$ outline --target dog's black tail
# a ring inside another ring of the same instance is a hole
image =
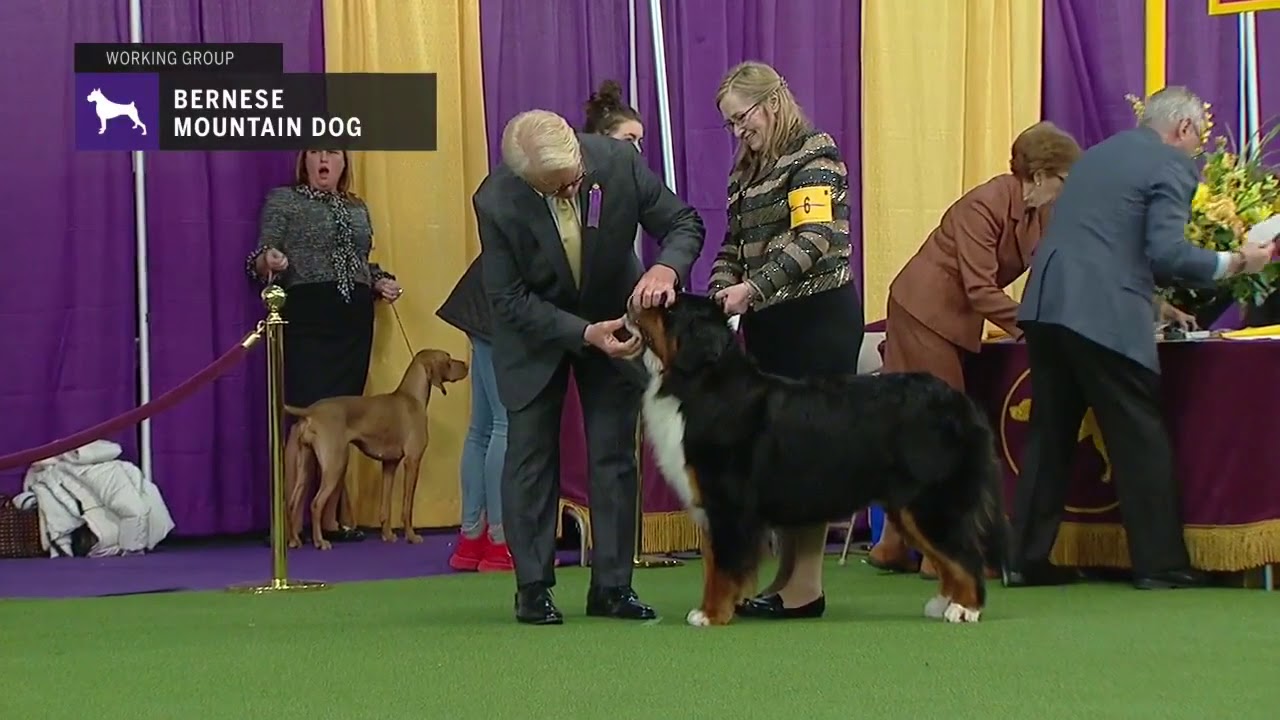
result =
[[[995,438],[985,411],[969,398],[970,421],[969,425],[971,436],[966,444],[963,473],[967,475],[979,493],[980,503],[976,521],[980,544],[986,566],[1000,569],[1005,561],[1010,532],[1004,508],[1002,478],[996,452]]]

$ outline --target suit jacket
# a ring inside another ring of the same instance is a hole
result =
[[[477,257],[470,265],[436,313],[442,320],[472,337],[488,343],[492,343],[491,316],[489,300],[485,292],[482,275],[481,258]]]
[[[631,145],[600,135],[579,134],[586,174],[578,196],[582,233],[581,288],[576,287],[552,212],[544,197],[502,164],[487,177],[473,197],[482,248],[483,281],[493,312],[494,367],[500,398],[509,411],[521,410],[537,396],[569,353],[600,352],[586,345],[583,336],[587,324],[624,316],[628,298],[643,272],[632,246],[639,225],[662,243],[657,263],[673,268],[683,286],[703,245],[706,230],[698,213],[674,195],[649,168]],[[592,194],[600,198],[597,227],[589,227],[598,214],[589,207]]]
[[[1189,244],[1183,237],[1198,176],[1194,162],[1185,153],[1163,143],[1154,131],[1141,127],[1119,133],[1087,150],[1074,165],[1035,256],[1018,315],[1019,323],[1031,321],[1062,326],[1159,373],[1153,323],[1156,282],[1211,287],[1219,265],[1218,253]]]
[[[1009,173],[996,177],[968,192],[945,211],[939,224],[890,285],[890,298],[915,318],[953,344],[972,352],[979,352],[984,317],[1016,338],[1022,334],[1016,323],[1018,303],[1002,291],[1028,268],[1048,212],[1045,208],[1028,208],[1023,200],[1021,181]]]

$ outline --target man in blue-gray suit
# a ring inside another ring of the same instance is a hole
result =
[[[1173,475],[1171,447],[1163,424],[1159,395],[1159,366],[1154,330],[1156,285],[1212,286],[1217,278],[1259,271],[1271,258],[1274,245],[1218,253],[1189,244],[1183,237],[1199,175],[1192,159],[1207,123],[1202,100],[1185,88],[1171,86],[1149,97],[1140,127],[1117,134],[1085,152],[1073,167],[1036,254],[1017,318],[1027,341],[1032,385],[1032,412],[1014,508],[1013,530],[1004,577],[1006,586],[1061,584],[1074,580],[1075,572],[1048,563],[1062,515],[1080,423],[1087,407],[1093,407],[1109,452],[1129,543],[1136,588],[1147,589],[1203,585],[1206,578],[1193,569],[1183,540],[1178,487]]]

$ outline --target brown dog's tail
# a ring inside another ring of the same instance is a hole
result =
[[[301,408],[285,404],[284,407],[285,412],[290,415],[298,417],[309,417],[311,407]]]

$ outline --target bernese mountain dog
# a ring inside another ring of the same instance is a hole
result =
[[[925,605],[925,615],[955,623],[978,621],[985,604],[984,560],[1002,544],[1006,533],[992,431],[982,411],[964,394],[926,373],[834,377],[797,381],[763,373],[746,355],[715,300],[683,293],[668,307],[633,310],[627,318],[628,331],[641,337],[640,351],[650,378],[643,400],[644,431],[666,482],[676,491],[702,529],[705,576],[701,605],[688,613],[687,623],[697,626],[729,624],[737,604],[753,596],[766,529],[842,521],[873,502],[880,503],[911,544],[931,559],[939,573],[940,591]]]

